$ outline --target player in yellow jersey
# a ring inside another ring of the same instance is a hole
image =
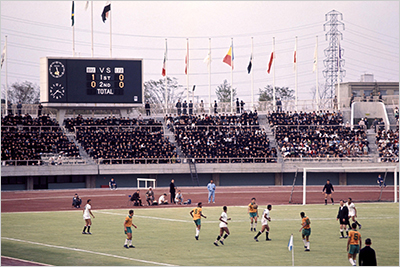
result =
[[[362,244],[361,235],[356,229],[357,228],[357,224],[356,223],[352,223],[352,230],[349,231],[349,236],[347,244],[348,258],[350,263],[354,266],[356,266],[356,258],[358,252],[359,254],[359,250]]]
[[[251,201],[251,202],[248,206],[248,213],[250,217],[251,225],[251,231],[258,231],[256,230],[257,224],[258,212],[258,205],[256,203],[256,198],[252,198]],[[254,224],[253,223],[254,220]],[[252,226],[254,225],[254,227]]]
[[[201,217],[207,218],[202,213],[202,202],[199,202],[197,207],[190,211],[190,214],[192,217],[196,226],[196,233],[195,238],[197,241],[199,237],[199,233],[201,228]]]
[[[131,226],[132,226],[136,228],[138,227],[132,223],[132,219],[134,212],[133,210],[129,210],[129,215],[125,218],[124,225],[125,234],[127,235],[127,240],[126,238],[124,247],[126,248],[135,248],[132,244],[132,231]],[[128,246],[129,243],[129,247]]]
[[[308,216],[306,216],[304,212],[301,212],[300,215],[302,219],[302,224],[301,222],[302,227],[300,228],[299,233],[301,230],[302,234],[302,237],[305,249],[305,251],[310,251],[310,246],[309,237],[311,233],[311,229],[310,224],[311,224],[310,220]]]

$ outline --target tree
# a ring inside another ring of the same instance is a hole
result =
[[[287,87],[275,87],[275,95],[277,99],[278,97],[282,100],[291,100],[295,99],[294,94],[294,90]],[[265,86],[263,89],[259,88],[260,95],[259,97],[259,101],[269,101],[273,100],[273,87],[270,85]]]
[[[40,100],[40,92],[39,87],[38,85],[28,81],[23,81],[25,82],[16,82],[11,85],[8,89],[8,101],[15,104],[19,102],[20,101],[25,104],[38,104]],[[5,100],[5,95],[2,91],[2,98],[4,98]]]
[[[318,91],[319,107],[322,108],[332,108],[331,103],[332,105],[332,98],[330,89],[326,84],[320,83],[318,85]],[[314,100],[318,99],[316,97],[316,86],[313,86],[310,90],[312,95],[312,99]]]
[[[230,103],[231,101],[231,85],[229,85],[226,79],[225,79],[222,84],[217,87],[215,91],[219,102],[226,102]],[[237,89],[235,88],[233,88],[233,98],[235,98],[237,94],[236,93]]]
[[[165,104],[165,79],[163,78],[157,81],[152,80],[144,82],[144,95],[145,101],[149,101],[150,104]],[[173,78],[167,77],[167,85],[168,99],[168,103],[174,103],[180,98],[181,98],[184,92],[182,89],[182,85],[179,85],[176,78],[174,76]]]

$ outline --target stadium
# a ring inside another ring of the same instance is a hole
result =
[[[313,26],[296,27],[254,34],[234,32],[229,36],[175,35],[166,31],[165,37],[120,32],[118,14],[123,11],[124,2],[68,1],[69,26],[58,30],[72,32],[72,51],[50,50],[35,54],[33,81],[38,81],[36,100],[28,101],[28,93],[20,94],[28,83],[19,83],[20,77],[13,72],[13,65],[25,59],[12,51],[21,46],[10,38],[19,38],[18,25],[31,24],[51,33],[56,24],[35,24],[33,20],[17,18],[2,12],[4,47],[2,57],[2,81],[1,128],[1,235],[1,265],[41,266],[46,265],[87,265],[110,266],[124,265],[155,266],[164,265],[207,266],[348,265],[345,239],[337,221],[340,200],[355,202],[357,227],[362,237],[361,249],[366,238],[371,238],[379,265],[399,266],[399,166],[399,92],[398,69],[384,71],[374,64],[370,73],[354,74],[351,64],[358,64],[352,51],[351,35],[354,28],[365,29],[345,19],[351,28],[344,30],[343,14],[333,9],[325,14],[324,31]],[[310,218],[312,231],[308,248],[299,231],[302,223],[301,211]],[[271,242],[264,242],[264,234],[255,243],[255,232],[261,230],[267,205],[272,205],[267,231]],[[229,235],[218,236],[223,206],[227,207]],[[137,38],[146,40],[133,54],[126,53],[124,45]],[[374,43],[398,44],[398,34],[389,41],[374,31]],[[127,217],[133,223],[131,248],[125,242]],[[256,200],[258,224],[249,218],[252,197]],[[191,216],[202,202],[201,229]],[[92,20],[92,27],[80,25],[78,18],[83,14]],[[93,9],[101,15],[95,24],[102,32],[93,31]],[[215,200],[210,197],[210,183],[215,185]],[[9,10],[13,5],[1,2],[2,9]],[[93,41],[93,35],[110,37],[106,39]],[[324,186],[330,183],[334,186],[330,195]],[[303,63],[305,51],[311,52],[307,63]],[[54,41],[31,35],[46,44]],[[60,36],[58,41],[68,41],[70,47],[70,38]],[[349,31],[349,43],[341,34]],[[91,43],[78,40],[91,36]],[[321,53],[318,44],[329,47]],[[160,199],[164,196],[169,203],[165,206]],[[318,34],[325,36],[327,41],[318,40]],[[167,7],[174,9],[177,5],[168,2]],[[182,199],[174,198],[179,189]],[[83,202],[75,204],[77,194]],[[153,198],[148,198],[149,190],[154,192]],[[346,77],[345,61],[349,65]],[[9,87],[9,67],[12,83]],[[392,57],[398,61],[398,52]]]

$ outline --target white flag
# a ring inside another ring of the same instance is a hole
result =
[[[315,72],[317,68],[318,54],[317,48],[317,44],[316,43],[314,54],[313,70],[313,72]]]
[[[210,52],[208,52],[208,53],[204,60],[202,61],[207,64],[208,67],[211,62]]]
[[[288,245],[288,249],[290,252],[293,248],[293,234],[292,234],[289,240]]]
[[[87,10],[89,5],[89,1],[86,1],[85,8],[85,12]]]
[[[1,55],[1,69],[2,67],[5,59],[6,51],[6,47],[5,44]]]

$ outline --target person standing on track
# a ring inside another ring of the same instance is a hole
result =
[[[359,227],[360,230],[361,228],[361,224],[356,220],[357,216],[357,211],[353,202],[352,203],[352,198],[348,198],[348,202],[346,204],[349,210],[349,222],[351,217],[353,222],[357,224]],[[349,224],[349,230],[351,229],[350,225],[350,221]]]
[[[210,203],[211,199],[212,196],[212,200],[214,204],[215,202],[215,191],[216,187],[212,179],[211,179],[209,184],[207,185],[208,193],[209,191],[208,196],[208,203]]]
[[[302,219],[302,226],[299,231],[300,232],[301,230],[302,234],[302,238],[304,245],[305,249],[306,247],[305,251],[310,251],[310,246],[309,237],[311,233],[311,229],[310,224],[311,224],[310,220],[308,216],[306,216],[304,212],[301,212],[300,215]]]
[[[85,225],[83,229],[82,235],[83,234],[91,234],[90,230],[91,224],[91,218],[90,216],[91,214],[94,219],[95,217],[91,211],[91,199],[88,199],[83,211],[83,219],[84,219],[86,224]],[[87,233],[85,232],[86,230],[87,228]]]
[[[328,179],[324,187],[322,193],[324,194],[325,192],[325,205],[327,205],[327,198],[330,197],[332,204],[333,206],[334,202],[334,201],[332,197],[332,194],[334,191],[333,185],[331,184],[329,179]]]
[[[348,229],[347,231],[345,226],[349,225],[348,209],[346,205],[344,205],[344,200],[341,199],[340,202],[340,206],[338,212],[336,221],[337,220],[339,220],[340,226],[340,231],[341,235],[340,238],[347,238],[348,236]],[[346,231],[346,236],[344,236],[343,232],[345,229]]]
[[[263,213],[261,223],[262,221],[262,226],[261,231],[259,231],[257,235],[254,238],[256,242],[258,242],[258,238],[265,230],[266,228],[266,241],[270,241],[272,239],[269,239],[269,232],[270,228],[269,227],[268,222],[271,221],[270,214],[271,208],[272,210],[272,205],[269,204],[267,207],[267,209],[265,209]]]
[[[170,203],[173,204],[175,203],[175,199],[176,189],[174,182],[174,179],[172,179],[170,185]]]
[[[354,266],[356,266],[356,257],[362,244],[361,235],[356,229],[357,228],[357,224],[356,223],[352,223],[352,229],[349,233],[349,238],[347,243],[348,259],[350,263]]]
[[[202,213],[202,204],[203,203],[199,202],[197,207],[190,211],[190,214],[192,217],[196,226],[196,232],[195,239],[198,240],[201,227],[201,217],[207,218]]]
[[[232,219],[230,218],[228,218],[227,211],[227,206],[225,206],[224,205],[223,210],[219,219],[221,221],[219,225],[220,229],[220,233],[214,243],[215,246],[218,246],[218,241],[223,245],[224,245],[223,241],[228,237],[230,233],[227,225],[228,223],[227,221]],[[225,231],[225,234],[222,238],[222,236],[224,233]]]
[[[125,235],[126,233],[127,237],[125,241],[124,247],[128,249],[128,248],[134,248],[136,247],[132,245],[132,231],[131,227],[133,226],[133,227],[137,228],[137,226],[133,224],[132,219],[134,212],[133,210],[129,210],[129,215],[125,218],[124,225]],[[128,246],[129,243],[129,247]]]
[[[258,206],[256,203],[256,198],[252,198],[251,201],[251,202],[248,206],[248,215],[249,213],[251,224],[250,222],[251,227],[251,231],[253,231],[253,229],[256,233],[257,224],[258,212]],[[254,220],[254,225],[253,223]]]

